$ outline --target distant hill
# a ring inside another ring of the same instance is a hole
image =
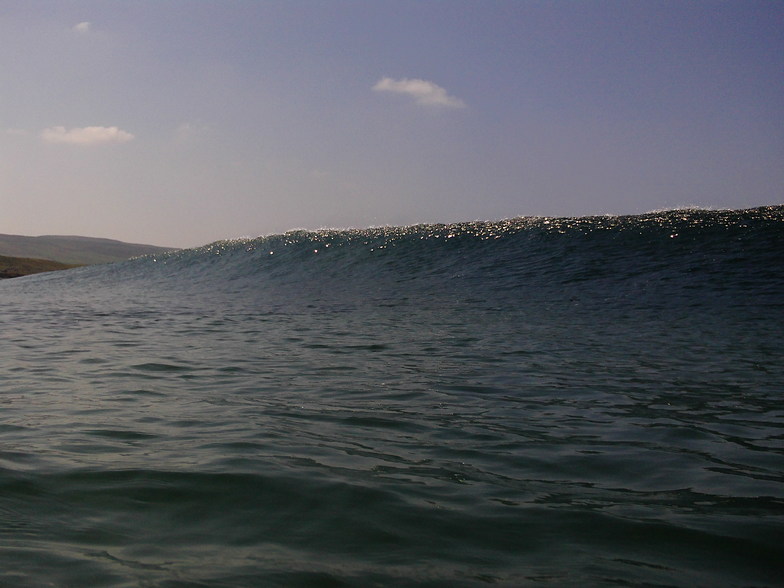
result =
[[[50,260],[66,264],[87,265],[120,261],[143,255],[159,253],[176,249],[149,245],[134,244],[108,239],[74,236],[41,236],[35,237],[0,234],[0,256],[6,256]]]
[[[26,258],[10,257],[0,255],[0,279],[11,278],[37,273],[67,269],[78,266],[74,264],[67,264],[49,260]]]

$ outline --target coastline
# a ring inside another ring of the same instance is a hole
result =
[[[0,255],[0,279],[9,279],[39,273],[69,269],[81,266],[79,264],[69,264],[45,259],[12,257]]]

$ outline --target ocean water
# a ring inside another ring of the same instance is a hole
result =
[[[0,282],[0,586],[584,586],[589,585],[782,586],[784,569],[784,206],[738,211],[675,210],[628,217],[544,218],[361,230],[298,232],[256,239],[218,242],[199,249]]]

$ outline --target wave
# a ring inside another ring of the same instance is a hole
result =
[[[570,218],[522,217],[504,220],[340,230],[296,231],[256,238],[218,241],[201,247],[142,257],[124,262],[24,278],[26,284],[78,283],[83,286],[152,290],[227,299],[240,296],[273,299],[279,304],[307,303],[316,300],[383,302],[415,295],[444,300],[458,296],[486,298],[499,303],[513,303],[515,297],[544,300],[631,299],[651,303],[710,294],[714,302],[780,305],[784,288],[784,206],[768,206],[744,210],[675,210],[623,216],[597,216]]]
[[[782,508],[780,384],[784,377],[780,342],[784,315],[784,206],[739,211],[682,210],[623,217],[539,218],[355,230],[293,231],[282,235],[217,242],[200,248],[4,281],[0,349],[4,357],[3,452],[0,456],[0,583],[19,585],[455,585],[557,583],[740,584],[776,585],[783,551],[773,521]]]

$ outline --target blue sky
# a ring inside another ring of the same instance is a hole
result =
[[[784,183],[784,2],[560,1],[170,1],[0,1],[0,233],[85,235],[173,246],[194,246],[220,239],[282,232],[292,228],[357,227],[547,215],[629,214],[688,205],[731,209],[781,203]]]

